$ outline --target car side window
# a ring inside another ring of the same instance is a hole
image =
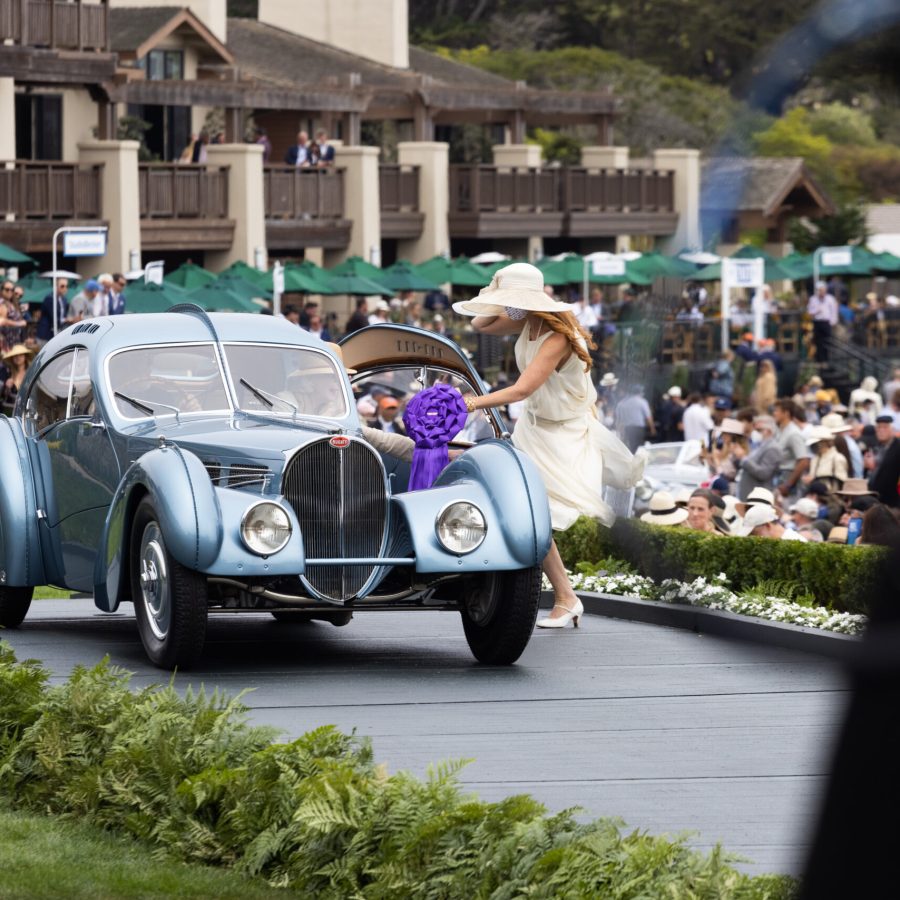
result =
[[[27,432],[33,435],[39,434],[51,426],[66,419],[68,410],[68,402],[75,362],[76,350],[72,349],[56,357],[44,366],[37,378],[32,384],[27,398],[24,413],[24,422]]]
[[[83,348],[77,348],[72,377],[72,392],[68,418],[85,417],[92,417],[96,411],[93,388],[90,377],[89,356],[87,349]]]

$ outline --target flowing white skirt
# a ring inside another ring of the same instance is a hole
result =
[[[640,451],[633,455],[617,437],[588,412],[579,417],[558,422],[537,417],[527,411],[517,422],[512,438],[514,445],[528,455],[541,472],[549,500],[551,522],[554,530],[567,530],[581,514],[596,518],[604,525],[611,526],[615,519],[614,511],[601,499],[605,484],[625,491],[633,487],[641,478],[647,454]]]

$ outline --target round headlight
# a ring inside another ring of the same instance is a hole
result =
[[[468,502],[462,501],[451,503],[440,512],[436,520],[436,532],[438,540],[445,549],[453,553],[462,554],[474,551],[483,541],[487,530],[483,514],[476,506]]]
[[[250,507],[244,514],[241,524],[241,536],[246,546],[253,552],[260,555],[270,555],[278,552],[287,544],[292,532],[292,528],[289,516],[280,505],[270,502],[260,502]]]

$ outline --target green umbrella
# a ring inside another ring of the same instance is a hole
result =
[[[222,273],[211,286],[215,286],[232,292],[245,299],[251,300],[254,298],[271,299],[272,295],[270,291],[249,281],[234,273]]]
[[[222,272],[220,273],[219,278],[223,276],[235,276],[258,287],[263,287],[266,278],[268,273],[249,265],[242,260],[237,260]]]
[[[328,271],[328,275],[349,275],[372,279],[377,281],[380,277],[382,273],[382,269],[366,261],[361,256],[351,256]]]
[[[208,311],[225,311],[259,313],[261,308],[256,302],[233,291],[215,284],[209,284],[189,292],[185,297],[185,301],[195,303]]]
[[[451,260],[445,257],[439,255],[433,257],[425,262],[415,265],[417,272],[432,281],[442,285],[450,282],[451,266]]]
[[[405,260],[399,260],[382,272],[376,280],[392,291],[430,291],[439,289],[439,284],[424,276],[409,262]]]
[[[126,313],[152,313],[165,311],[174,305],[185,301],[185,294],[182,290],[164,285],[149,284],[133,285],[126,289],[125,298],[125,307]]]
[[[630,283],[645,286],[652,284],[653,279],[634,267],[634,260],[625,260],[625,271],[623,275],[599,275],[595,274],[590,260],[587,260],[587,279],[589,283],[613,285]],[[585,271],[585,259],[577,254],[569,254],[564,260],[571,283],[583,283]]]
[[[31,257],[5,244],[0,243],[0,264],[11,265],[36,265],[36,261]]]
[[[750,245],[743,245],[729,256],[732,258],[744,259],[763,258],[767,264],[770,263],[779,262],[774,256],[761,248]]]
[[[664,255],[657,252],[646,253],[631,263],[632,269],[647,277],[654,278],[672,278],[691,279],[698,269],[694,264],[678,258]]]
[[[885,252],[874,254],[872,262],[874,271],[885,273],[895,273],[900,272],[900,257],[886,251]]]
[[[454,286],[483,287],[490,283],[492,277],[490,272],[485,268],[473,263],[465,256],[460,256],[449,262],[441,257],[436,257],[416,267],[419,273],[427,278],[440,284],[449,283]]]
[[[174,285],[189,291],[208,285],[216,280],[216,275],[193,263],[184,263],[168,275],[166,275],[164,280],[167,284]]]
[[[564,261],[560,260],[555,260],[550,257],[544,257],[537,261],[536,265],[542,272],[545,284],[553,286],[561,286],[569,283],[567,267]]]
[[[846,266],[827,266],[822,264],[822,253],[819,254],[819,260],[818,273],[820,277],[826,277],[834,275],[855,276],[862,276],[871,275],[876,264],[876,255],[862,247],[851,247],[851,263]]]
[[[284,266],[285,286],[285,292],[293,292],[323,294],[331,293],[330,287],[328,283],[328,275],[325,270],[308,260],[304,260],[300,263],[289,263]],[[271,292],[275,289],[273,282],[274,277],[273,270],[269,270],[260,281],[260,286]]]
[[[778,264],[782,270],[789,273],[792,281],[803,280],[812,277],[813,271],[812,256],[808,254],[803,254],[796,251],[778,260]]]
[[[388,296],[393,292],[372,279],[352,274],[338,274],[329,276],[329,283],[333,294],[364,295],[381,295]]]

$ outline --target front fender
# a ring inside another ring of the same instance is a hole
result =
[[[0,458],[4,462],[0,469],[0,584],[12,586],[30,586],[44,584],[46,580],[41,549],[35,494],[34,474],[21,424],[18,420],[2,416],[0,420]]]
[[[446,467],[430,490],[396,495],[393,499],[405,513],[413,545],[417,572],[508,570],[539,566],[550,548],[551,526],[548,500],[540,474],[530,460],[505,441],[487,441],[477,445]],[[460,556],[449,553],[438,543],[435,531],[435,518],[440,509],[454,500],[467,500],[481,507],[487,521],[487,534],[481,546],[473,553]]]
[[[222,515],[217,496],[206,470],[199,458],[174,444],[167,444],[144,454],[129,467],[115,492],[105,523],[95,569],[95,604],[101,609],[112,613],[128,590],[128,556],[131,523],[135,509],[143,496],[149,494],[153,501],[167,548],[176,560],[190,569],[203,571],[218,557],[223,538]]]

